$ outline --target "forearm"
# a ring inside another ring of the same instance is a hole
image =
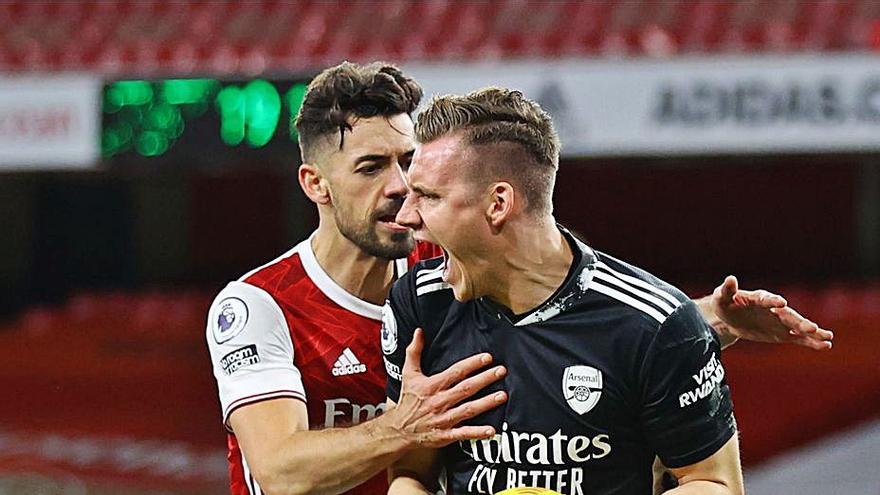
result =
[[[390,485],[389,490],[389,495],[419,495],[436,493],[439,489],[439,480],[441,469],[439,464],[438,451],[434,449],[417,449],[409,452],[389,468]]]
[[[717,316],[713,308],[712,300],[712,296],[708,295],[698,299],[693,299],[703,317],[713,328],[720,340],[722,350],[735,343],[738,339],[729,331],[729,327]]]
[[[353,488],[386,469],[410,447],[406,440],[392,429],[384,426],[379,419],[348,428],[339,428],[311,431],[298,431],[278,440],[276,454],[270,457],[267,465],[255,474],[263,489],[268,495],[285,494],[338,494]]]

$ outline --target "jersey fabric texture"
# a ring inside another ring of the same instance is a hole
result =
[[[405,351],[417,326],[425,330],[421,368],[426,375],[437,373],[459,360],[481,352],[492,353],[495,364],[505,364],[509,372],[502,382],[486,388],[478,397],[504,388],[510,396],[507,403],[466,423],[475,425],[490,424],[498,434],[487,440],[459,442],[442,449],[448,494],[492,494],[513,487],[543,487],[565,494],[650,494],[652,489],[652,463],[656,453],[669,468],[693,464],[717,452],[735,433],[736,427],[717,336],[684,293],[640,269],[589,248],[562,229],[575,255],[568,277],[554,295],[533,311],[520,316],[486,299],[457,302],[450,287],[442,281],[443,259],[422,262],[394,285],[386,307],[382,339],[387,368],[402,369]],[[401,377],[388,372],[387,395],[394,401],[399,400]]]
[[[384,411],[386,378],[378,341],[382,315],[382,307],[357,298],[335,283],[319,265],[312,250],[311,237],[273,261],[228,284],[216,297],[209,311],[206,335],[219,392],[223,421],[229,430],[228,418],[235,409],[264,400],[289,398],[306,402],[311,430],[356,424],[372,418]],[[230,429],[227,437],[231,492],[235,495],[253,495],[262,493],[243,456],[234,433]],[[402,276],[416,260],[435,256],[441,252],[433,245],[419,244],[409,258],[395,261],[396,276]],[[386,493],[387,475],[383,472],[347,493],[354,494]]]

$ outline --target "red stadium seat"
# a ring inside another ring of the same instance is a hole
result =
[[[100,2],[48,0],[38,1],[16,0],[0,3],[0,67],[12,71],[94,69],[115,74],[183,73],[252,74],[281,70],[304,70],[345,59],[429,60],[610,55],[662,57],[685,53],[762,51],[771,52],[877,49],[880,45],[880,3],[870,0],[757,0],[726,2],[711,0],[676,1],[623,0],[579,1],[501,0],[490,2],[459,2],[448,0],[415,3],[403,0],[338,2],[257,0],[246,2],[165,2],[153,0]]]

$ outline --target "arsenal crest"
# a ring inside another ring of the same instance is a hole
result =
[[[601,398],[602,382],[602,372],[590,366],[583,365],[569,366],[564,370],[562,382],[563,394],[569,406],[576,412],[582,415],[593,409]]]

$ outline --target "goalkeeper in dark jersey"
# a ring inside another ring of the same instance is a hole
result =
[[[565,494],[649,494],[652,489],[652,463],[657,455],[680,483],[671,493],[740,494],[743,488],[734,416],[717,337],[693,303],[677,289],[642,270],[585,245],[553,220],[551,199],[558,161],[559,142],[548,114],[516,91],[491,88],[465,95],[436,98],[419,117],[415,132],[420,145],[407,176],[410,192],[396,221],[414,229],[416,238],[440,244],[447,255],[419,265],[394,286],[383,320],[382,345],[389,374],[387,391],[390,404],[426,400],[431,391],[419,388],[421,380],[474,353],[490,353],[507,372],[504,381],[481,392],[487,400],[497,400],[499,407],[467,421],[494,427],[495,437],[452,444],[440,450],[424,449],[405,456],[392,467],[390,493],[432,493],[443,483],[450,494],[492,494],[514,487],[543,487]],[[468,416],[465,410],[453,409],[448,413]]]

